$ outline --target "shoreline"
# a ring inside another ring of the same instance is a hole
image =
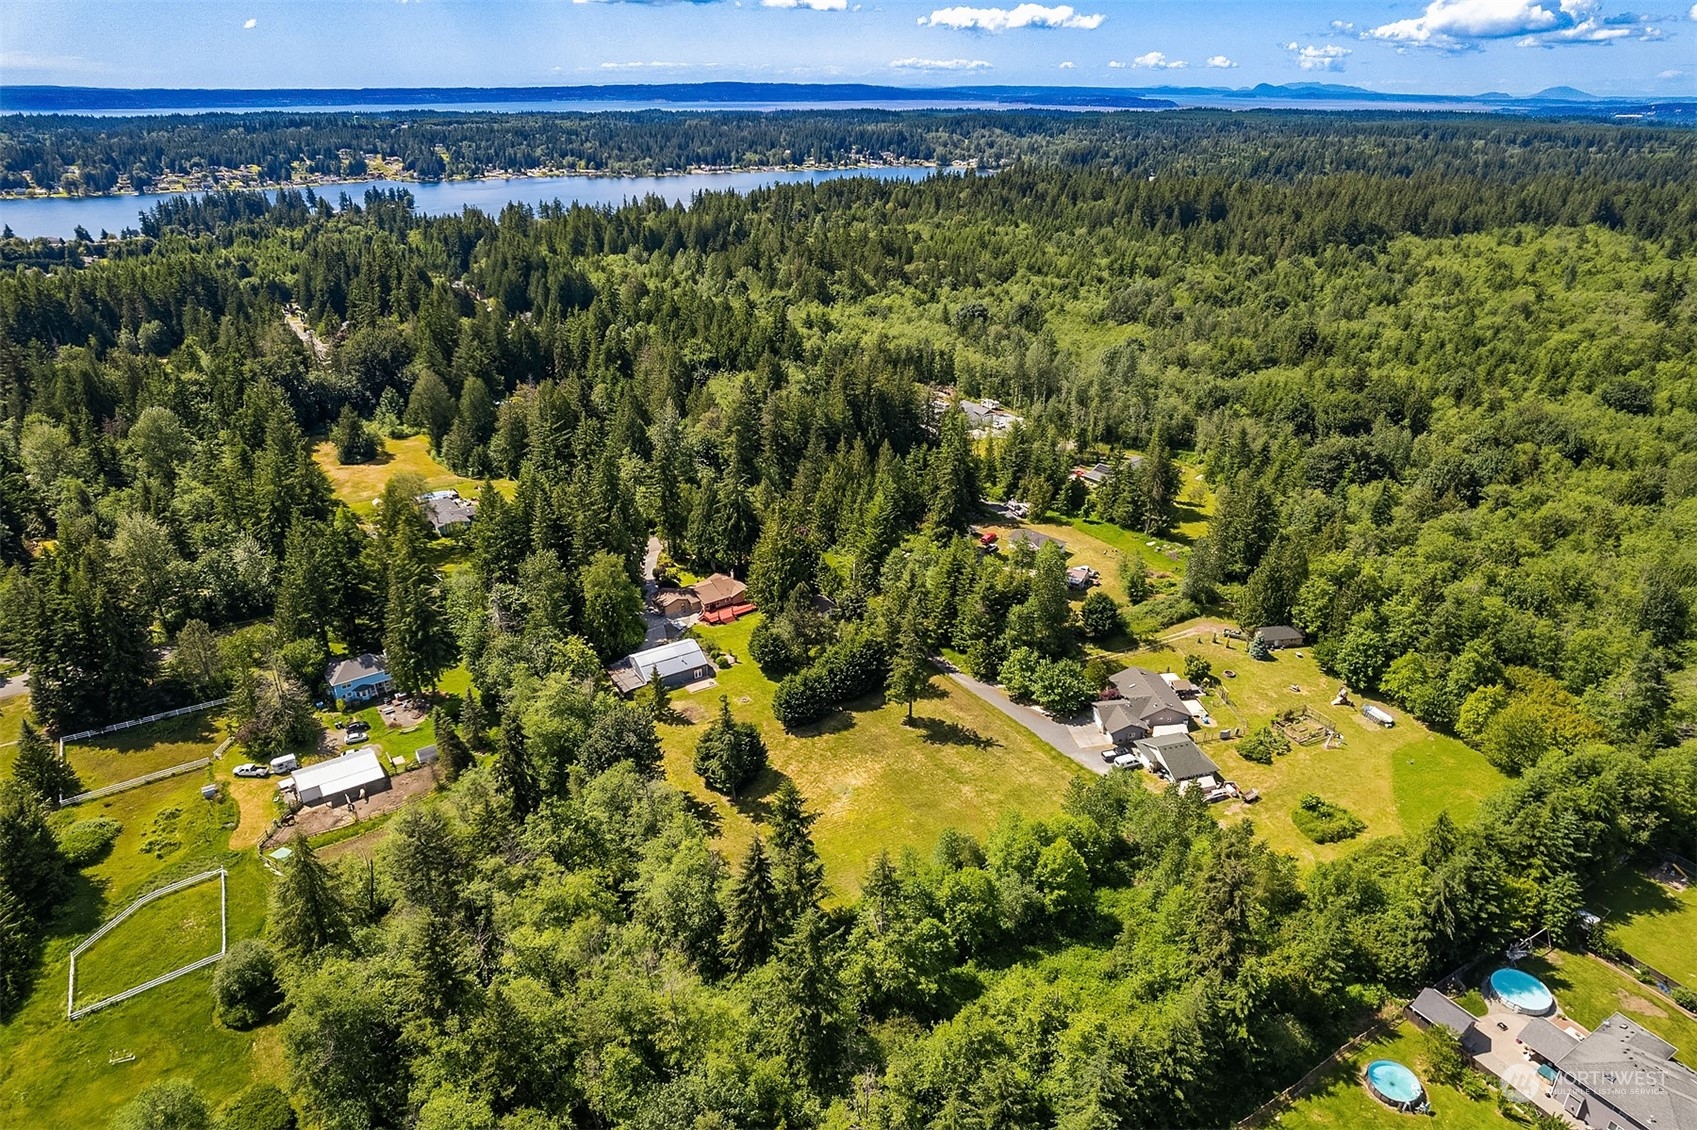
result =
[[[937,161],[915,161],[825,165],[698,166],[682,170],[619,173],[596,170],[548,170],[514,171],[425,179],[403,173],[307,182],[293,181],[258,181],[249,183],[162,189],[142,192],[130,190],[83,194],[0,191],[0,203],[39,201],[74,201],[178,196],[226,191],[268,192],[286,189],[305,190],[333,189],[382,182],[431,185],[534,180],[596,179],[615,180],[659,179],[677,177],[746,174],[870,171],[884,169],[961,169],[973,167],[966,163],[943,164]]]

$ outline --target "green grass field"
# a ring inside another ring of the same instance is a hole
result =
[[[223,720],[214,710],[166,720],[108,735],[67,744],[66,759],[85,789],[99,788],[211,755],[228,733]]]
[[[231,852],[227,845],[240,813],[232,800],[203,801],[198,789],[211,775],[192,774],[133,790],[56,814],[57,822],[106,815],[125,826],[107,858],[81,872],[70,900],[50,928],[44,959],[31,994],[17,1016],[0,1029],[0,1126],[104,1127],[115,1108],[151,1082],[176,1077],[190,1079],[216,1106],[258,1079],[280,1080],[283,1066],[275,1025],[242,1034],[216,1024],[210,992],[213,968],[204,969],[73,1023],[64,1017],[69,950],[141,894],[181,877],[220,866],[229,868],[229,936],[232,942],[261,933],[266,897],[266,876],[251,852]],[[165,949],[184,918],[167,898],[157,904],[164,913],[133,918],[88,952],[94,958],[107,942],[127,938],[126,952],[137,961],[153,962],[148,951]],[[216,896],[217,884],[198,888]],[[133,1054],[132,1062],[109,1062]]]
[[[319,443],[312,456],[330,480],[335,496],[362,518],[370,518],[373,513],[373,501],[379,497],[388,481],[397,474],[410,473],[422,476],[426,490],[455,488],[465,497],[476,499],[481,483],[455,474],[436,461],[429,451],[428,436],[419,435],[400,439],[382,439],[380,458],[370,463],[345,466],[337,463],[334,446],[327,441]],[[510,497],[515,486],[509,479],[496,482],[497,487]]]
[[[763,799],[788,775],[820,815],[813,833],[837,896],[852,896],[869,863],[884,848],[896,853],[910,847],[926,853],[944,827],[983,834],[1003,810],[1016,809],[1038,817],[1059,810],[1071,778],[1082,770],[1012,721],[940,676],[933,679],[931,693],[917,704],[915,727],[902,726],[905,709],[874,696],[799,734],[788,734],[772,719],[771,698],[774,686],[748,658],[747,641],[758,618],[748,617],[735,624],[701,630],[704,636],[742,661],[717,676],[718,687],[692,695],[674,694],[673,708],[696,719],[694,724],[661,726],[668,779],[702,802],[704,814],[717,825],[719,846],[734,860],[740,857],[763,810]],[[717,711],[719,694],[727,695],[736,717],[760,725],[773,769],[736,805],[707,791],[692,767],[693,749],[706,721]]]
[[[76,1004],[80,1007],[113,995],[217,952],[221,945],[222,923],[220,885],[216,877],[147,903],[78,958]]]
[[[1435,1118],[1429,1123],[1444,1130],[1497,1130],[1518,1125],[1499,1113],[1494,1102],[1475,1100],[1453,1088],[1433,1084],[1424,1077],[1422,1036],[1410,1023],[1402,1022],[1389,1032],[1367,1044],[1329,1071],[1315,1088],[1278,1116],[1274,1125],[1284,1128],[1343,1130],[1403,1130],[1428,1124],[1425,1117],[1396,1112],[1377,1100],[1367,1090],[1360,1077],[1367,1063],[1377,1059],[1390,1059],[1403,1063],[1421,1076]]]
[[[1549,955],[1531,958],[1521,963],[1521,968],[1543,980],[1553,993],[1562,1012],[1587,1028],[1592,1028],[1616,1011],[1677,1046],[1681,1063],[1697,1062],[1697,1022],[1660,994],[1594,957],[1553,950]]]
[[[1688,986],[1697,986],[1697,887],[1677,893],[1636,871],[1623,870],[1605,883],[1601,906],[1592,908],[1599,913],[1607,911],[1606,920],[1613,939],[1624,951]],[[1691,1052],[1697,1058],[1697,1046]]]
[[[1200,743],[1229,779],[1260,794],[1257,804],[1231,803],[1215,809],[1224,818],[1242,816],[1252,820],[1272,845],[1306,862],[1336,858],[1366,837],[1418,832],[1446,809],[1457,821],[1469,820],[1482,800],[1503,785],[1506,779],[1478,753],[1456,739],[1431,732],[1414,719],[1396,711],[1397,725],[1385,731],[1361,716],[1357,707],[1330,707],[1339,680],[1323,675],[1309,652],[1281,651],[1270,661],[1251,661],[1238,641],[1211,642],[1211,632],[1183,635],[1200,621],[1174,628],[1175,639],[1160,649],[1116,654],[1116,661],[1160,671],[1182,672],[1187,654],[1197,654],[1210,661],[1217,677],[1231,669],[1236,677],[1220,678],[1229,706],[1214,692],[1203,699],[1219,728],[1255,728],[1265,724],[1279,711],[1304,704],[1326,718],[1344,737],[1343,746],[1327,750],[1319,743],[1294,748],[1267,767],[1239,757],[1234,744],[1217,741],[1218,729],[1197,731]],[[1298,832],[1289,815],[1301,797],[1310,792],[1342,806],[1367,823],[1361,838],[1318,846]]]

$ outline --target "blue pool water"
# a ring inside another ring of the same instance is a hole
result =
[[[1389,1060],[1375,1060],[1367,1066],[1366,1074],[1371,1087],[1385,1100],[1400,1104],[1417,1102],[1422,1096],[1422,1088],[1416,1076],[1410,1069],[1398,1062]]]
[[[1519,1012],[1531,1015],[1543,1015],[1553,1011],[1555,1002],[1550,990],[1536,977],[1517,969],[1505,967],[1492,973],[1489,979],[1489,987],[1492,994],[1511,1008]]]

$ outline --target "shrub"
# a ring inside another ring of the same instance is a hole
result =
[[[77,868],[87,867],[105,857],[118,835],[122,832],[123,824],[106,816],[75,822],[58,834],[59,846],[70,864]]]
[[[297,1116],[284,1092],[273,1083],[255,1083],[247,1088],[223,1107],[219,1113],[218,1124],[219,1130],[297,1130]]]
[[[1133,610],[1138,621],[1151,623],[1158,628],[1166,628],[1200,615],[1201,610],[1196,603],[1181,596],[1166,594],[1141,602]]]
[[[1340,806],[1331,803],[1314,794],[1306,794],[1292,812],[1292,819],[1298,830],[1318,845],[1351,839],[1365,830],[1364,822]]]
[[[727,696],[720,696],[720,715],[702,734],[695,748],[694,768],[711,790],[734,797],[763,771],[767,764],[767,750],[755,724],[735,721],[730,713]]]
[[[1194,654],[1186,655],[1184,666],[1184,675],[1185,679],[1200,688],[1213,685],[1216,681],[1211,664],[1205,657]]]
[[[213,983],[213,992],[219,1018],[229,1027],[237,1029],[251,1028],[263,1022],[282,1001],[282,993],[277,979],[275,958],[269,947],[259,939],[246,939],[231,946],[216,968]]]
[[[1677,1004],[1689,1012],[1697,1013],[1697,991],[1681,986],[1677,986],[1671,989],[1670,995]]]
[[[1289,752],[1291,742],[1269,725],[1265,725],[1252,732],[1239,743],[1237,749],[1238,753],[1247,760],[1264,765],[1271,765],[1275,755],[1283,755]]]
[[[800,661],[789,641],[783,634],[773,630],[771,622],[763,619],[751,634],[749,644],[750,656],[768,677],[781,677],[794,671],[800,666]]]
[[[1080,607],[1080,618],[1084,634],[1088,639],[1097,640],[1108,638],[1119,632],[1123,626],[1119,605],[1107,593],[1098,589],[1090,592],[1084,599]]]
[[[822,719],[836,704],[864,696],[884,686],[888,672],[888,658],[881,641],[869,635],[848,637],[831,646],[814,664],[783,679],[774,693],[773,710],[778,721],[788,729]]]
[[[1082,665],[1073,660],[1061,659],[1042,662],[1034,674],[1031,687],[1031,697],[1043,709],[1053,716],[1064,717],[1075,714],[1091,701],[1093,694]]]
[[[810,667],[784,678],[774,691],[772,708],[776,720],[788,730],[822,719],[832,708],[833,704],[829,691],[829,681],[824,672],[816,667]]]

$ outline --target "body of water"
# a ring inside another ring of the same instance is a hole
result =
[[[656,195],[673,202],[686,202],[702,191],[747,191],[779,184],[816,183],[855,175],[882,180],[918,180],[935,174],[938,170],[921,166],[844,169],[719,172],[644,177],[580,176],[542,177],[420,183],[379,180],[315,187],[317,194],[335,203],[343,192],[358,203],[369,188],[403,188],[412,193],[418,211],[426,215],[448,215],[472,206],[493,215],[510,202],[537,206],[554,202],[603,206]],[[159,194],[85,198],[48,198],[0,200],[0,221],[21,238],[51,237],[70,238],[79,224],[97,238],[103,230],[114,234],[139,227],[139,215],[167,197]]]

